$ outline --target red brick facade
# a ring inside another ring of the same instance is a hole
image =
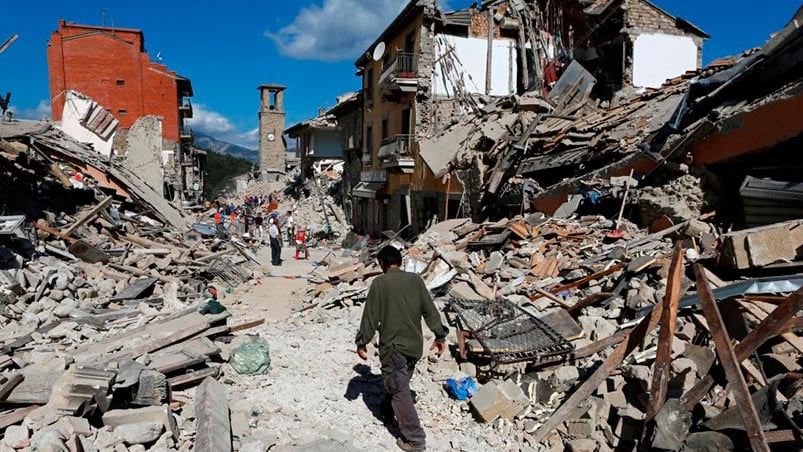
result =
[[[53,32],[48,47],[48,60],[50,76],[51,105],[54,120],[60,121],[68,89],[85,94],[112,112],[119,121],[121,129],[129,129],[138,118],[148,115],[162,116],[163,138],[173,142],[179,142],[179,104],[181,97],[177,82],[177,74],[163,65],[151,61],[144,48],[144,37],[141,30],[90,26],[60,21],[58,30]]]

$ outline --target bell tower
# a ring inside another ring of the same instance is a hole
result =
[[[285,173],[285,162],[286,150],[283,138],[286,116],[283,107],[283,97],[285,86],[270,84],[258,86],[260,92],[261,104],[259,114],[259,134],[260,168],[263,180],[279,173]]]

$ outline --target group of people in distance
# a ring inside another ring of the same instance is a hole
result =
[[[306,232],[303,228],[297,226],[292,211],[287,211],[285,215],[280,215],[278,211],[279,192],[266,197],[252,196],[245,197],[240,205],[216,201],[214,219],[219,236],[227,233],[247,239],[253,239],[260,243],[267,241],[271,249],[271,256],[272,264],[276,266],[281,265],[281,251],[285,236],[288,244],[294,244],[296,248],[295,258],[299,259],[303,252],[303,259],[308,259],[307,239]]]

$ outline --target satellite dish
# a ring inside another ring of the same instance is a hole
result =
[[[377,61],[381,60],[384,55],[386,48],[385,42],[381,42],[376,45],[376,46],[373,52],[373,61]]]

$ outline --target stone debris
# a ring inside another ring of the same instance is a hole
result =
[[[753,126],[762,109],[799,98],[800,65],[780,64],[800,43],[800,14],[764,48],[679,78],[613,106],[595,104],[588,96],[592,87],[561,78],[554,87],[572,96],[545,99],[535,93],[483,101],[469,120],[456,118],[448,140],[466,144],[445,160],[435,138],[421,157],[442,163],[445,172],[482,175],[461,212],[478,215],[432,223],[416,236],[402,228],[373,237],[355,235],[339,205],[348,205],[336,170],[318,167],[312,177],[252,183],[245,195],[278,195],[327,252],[305,275],[287,275],[309,283],[290,300],[296,309],[288,320],[268,327],[260,319],[242,323],[217,301],[215,285],[231,289],[260,283],[266,271],[259,257],[259,243],[217,236],[208,219],[214,212],[197,207],[196,218],[164,199],[134,174],[44,122],[0,121],[0,177],[2,189],[0,236],[0,446],[16,450],[197,451],[260,450],[385,450],[395,446],[390,436],[377,435],[382,384],[377,368],[358,363],[350,347],[371,282],[382,273],[373,256],[385,245],[402,249],[404,270],[421,275],[451,329],[449,354],[422,359],[412,384],[432,450],[712,450],[800,448],[803,405],[801,310],[803,303],[803,235],[800,220],[776,213],[786,196],[796,202],[799,194],[774,179],[747,178],[744,186],[718,178],[704,166],[753,153],[752,147],[730,154],[705,140]],[[247,338],[234,333],[251,330],[270,344],[271,362],[254,375],[241,375],[227,360]],[[475,377],[480,391],[465,402],[449,398],[445,380]],[[744,222],[722,209],[737,193],[746,199]],[[786,84],[742,98],[747,86],[776,79]],[[799,142],[761,144],[760,149],[786,148]],[[762,205],[762,189],[772,192],[773,201]],[[521,202],[506,206],[503,200],[518,193]],[[525,2],[510,1],[516,11],[526,11]],[[636,175],[631,167],[650,168]]]

